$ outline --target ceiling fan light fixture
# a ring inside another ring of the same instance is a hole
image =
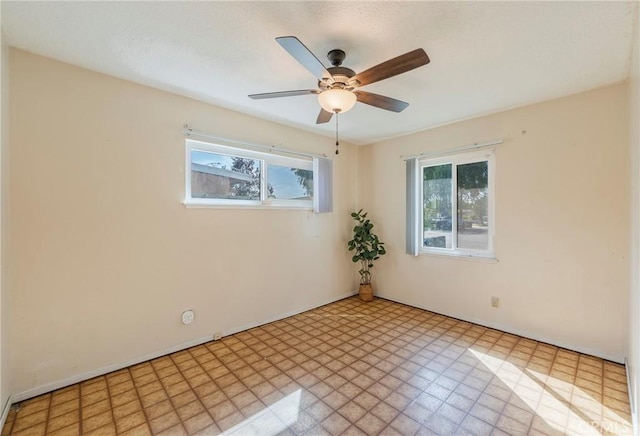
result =
[[[351,109],[354,105],[356,103],[357,97],[353,92],[342,89],[329,89],[318,94],[318,101],[322,108],[326,111],[334,113],[343,113]]]

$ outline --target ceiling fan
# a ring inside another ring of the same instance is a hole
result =
[[[422,48],[414,50],[379,64],[357,74],[349,68],[341,66],[346,56],[345,51],[338,49],[331,50],[327,55],[332,67],[326,68],[310,50],[299,40],[293,36],[276,37],[277,42],[295,59],[318,79],[318,89],[311,89],[253,94],[248,96],[253,99],[263,99],[316,94],[322,107],[315,123],[320,124],[330,121],[334,113],[343,113],[352,108],[356,101],[394,112],[400,112],[407,107],[408,103],[389,97],[360,90],[359,88],[409,71],[429,63],[430,59]]]

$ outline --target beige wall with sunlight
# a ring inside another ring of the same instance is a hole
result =
[[[123,364],[141,360],[196,340],[210,339],[214,332],[232,332],[338,299],[356,290],[355,272],[345,247],[350,231],[350,214],[356,202],[357,152],[346,143],[334,161],[334,213],[316,214],[306,210],[259,210],[184,208],[185,140],[180,131],[186,121],[195,129],[237,140],[332,155],[332,140],[13,49],[10,54],[11,90],[10,260],[11,264],[11,368],[13,394],[29,396]],[[180,324],[180,314],[188,308],[196,311],[195,323],[187,326]]]
[[[389,253],[376,268],[374,283],[379,294],[391,299],[532,338],[621,362],[626,354],[629,271],[629,156],[627,118],[627,84],[619,84],[589,92],[458,123],[375,144],[361,149],[360,193],[363,206],[369,209]],[[503,138],[504,144],[496,146],[496,263],[430,255],[412,256],[405,254],[405,163],[400,157],[488,141]],[[500,297],[500,308],[491,308],[491,296]]]

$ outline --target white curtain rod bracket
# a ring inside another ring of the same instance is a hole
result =
[[[196,137],[216,141],[220,141],[228,143],[231,143],[271,153],[275,152],[306,157],[313,158],[319,157],[326,158],[326,154],[318,154],[306,153],[288,149],[277,146],[270,146],[266,145],[249,143],[212,135],[196,131],[190,128],[188,124],[184,124],[183,127],[182,134],[187,137]]]
[[[408,156],[399,156],[403,160],[408,160],[417,158],[434,157],[451,154],[454,154],[471,150],[486,148],[491,146],[498,145],[504,143],[503,139],[496,140],[480,143],[476,143],[469,145],[464,146],[451,149],[441,150],[430,152],[424,152],[419,154]]]

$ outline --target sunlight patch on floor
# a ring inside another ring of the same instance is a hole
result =
[[[477,358],[490,370],[538,416],[554,429],[568,434],[584,436],[607,434],[628,435],[632,434],[630,423],[587,393],[570,383],[529,369],[522,370],[513,364],[509,362],[475,350],[468,349]]]
[[[259,412],[241,422],[224,432],[223,435],[228,436],[263,435],[266,436],[276,435],[297,422],[300,409],[301,390],[299,389],[290,394]]]

